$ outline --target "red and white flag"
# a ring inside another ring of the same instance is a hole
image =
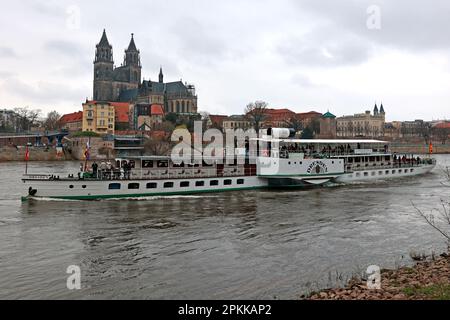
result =
[[[25,161],[28,161],[29,159],[29,148],[27,144],[25,154]]]

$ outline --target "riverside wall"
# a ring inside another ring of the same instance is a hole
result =
[[[390,151],[401,154],[404,153],[422,154],[426,154],[429,152],[429,148],[428,144],[422,143],[400,143],[396,142],[390,144]],[[433,154],[450,154],[450,144],[433,143]]]
[[[34,147],[29,147],[29,161],[57,161],[72,160],[71,156],[64,151],[58,153],[56,148]],[[0,148],[0,162],[9,161],[24,161],[25,157],[26,147],[24,146],[10,147],[12,146],[5,146]]]

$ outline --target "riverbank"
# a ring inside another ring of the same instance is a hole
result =
[[[72,157],[62,150],[59,153],[56,148],[34,147],[29,147],[29,161],[59,161],[72,160]],[[0,162],[19,161],[24,161],[26,151],[26,147],[22,146],[16,147],[0,147]]]
[[[390,145],[390,151],[401,154],[429,154],[429,145],[424,143],[419,143],[397,142],[392,142]],[[450,154],[450,144],[433,143],[433,154]]]
[[[344,288],[332,288],[313,293],[308,296],[302,298],[310,300],[450,300],[450,255],[446,254],[440,256],[434,257],[426,261],[419,261],[412,267],[402,267],[395,270],[381,269],[381,289],[368,289],[365,279],[351,279]]]

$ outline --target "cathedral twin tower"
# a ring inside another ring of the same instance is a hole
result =
[[[168,82],[164,83],[162,68],[160,68],[158,82],[147,80],[141,81],[141,68],[140,53],[135,44],[133,34],[128,47],[125,51],[125,56],[123,64],[119,67],[115,68],[113,58],[113,51],[107,37],[104,29],[100,42],[96,46],[94,65],[93,101],[101,101],[157,104],[162,105],[165,112],[184,113],[197,113],[197,98],[194,85],[185,83],[181,81]]]
[[[133,35],[133,33],[128,47],[125,51],[124,63],[120,67],[114,68],[113,51],[107,37],[104,29],[100,42],[96,46],[96,50],[94,64],[94,78],[93,99],[101,101],[117,101],[121,92],[131,89],[137,89],[141,81],[141,70],[140,53],[135,44]]]

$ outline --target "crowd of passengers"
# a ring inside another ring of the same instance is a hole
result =
[[[354,149],[348,144],[346,145],[344,144],[332,146],[329,144],[320,148],[316,150],[316,148],[314,144],[305,145],[301,145],[297,143],[292,144],[284,145],[280,147],[280,153],[283,157],[283,155],[287,158],[289,153],[303,153],[307,156],[319,157],[322,155],[334,155],[353,154],[355,149]],[[383,150],[378,150],[381,151],[388,152],[388,146],[384,144]],[[361,143],[357,143],[356,149],[361,149]]]
[[[84,163],[80,163],[80,169],[78,175],[79,178],[87,177],[97,179],[130,179],[132,170],[134,167],[134,163],[131,161],[124,161],[123,160],[121,164],[120,161],[113,162],[109,161],[102,161],[98,164],[95,160],[91,165],[89,169]]]

